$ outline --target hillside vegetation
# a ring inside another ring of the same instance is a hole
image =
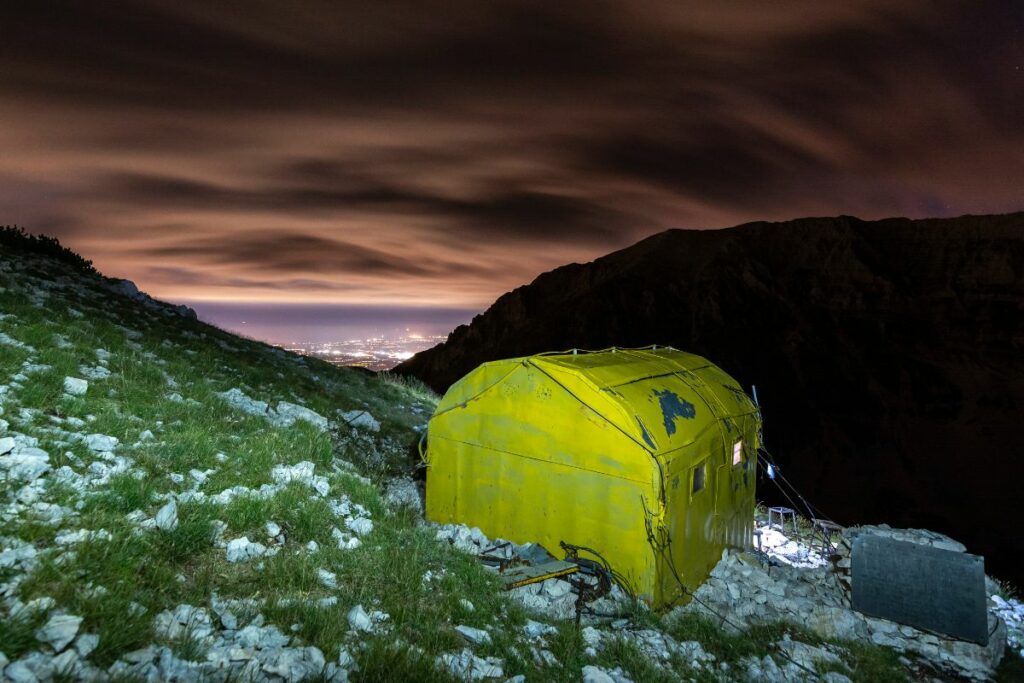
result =
[[[697,614],[668,620],[633,604],[585,631],[532,612],[498,588],[498,580],[473,557],[442,539],[423,521],[407,478],[415,461],[411,456],[437,397],[415,383],[341,368],[219,331],[73,261],[41,253],[15,238],[0,242],[0,668],[9,680],[468,680],[501,674],[497,680],[576,681],[745,680],[742,659],[765,667],[780,643],[804,640],[843,653],[842,661],[808,662],[809,678],[778,657],[778,674],[807,679],[899,681],[907,676],[892,650],[854,643],[828,643],[789,623],[765,624],[744,635],[729,634]],[[657,657],[644,647],[653,638],[662,644]]]

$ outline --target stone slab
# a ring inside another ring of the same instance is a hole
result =
[[[854,539],[851,556],[852,608],[865,614],[959,639],[986,645],[988,641],[984,564],[984,557],[896,540],[871,534],[863,534]]]

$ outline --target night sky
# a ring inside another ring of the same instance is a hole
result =
[[[256,314],[279,319],[278,338],[299,337],[327,320],[462,323],[500,294],[566,262],[586,261],[669,227],[708,228],[810,215],[933,217],[1024,209],[1024,3],[1019,1],[899,2],[893,0],[656,2],[255,2],[216,3],[154,0],[138,2],[5,2],[0,9],[0,222],[57,236],[109,275],[127,277],[158,298],[191,303],[214,322]]]

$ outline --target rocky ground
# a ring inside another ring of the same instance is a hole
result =
[[[574,596],[565,581],[552,580],[503,594],[493,573],[475,558],[491,541],[477,530],[424,523],[421,494],[408,463],[437,397],[414,384],[345,370],[224,333],[194,320],[187,310],[162,305],[121,282],[115,284],[59,261],[0,248],[0,670],[3,680],[177,680],[437,680],[561,681],[908,680],[923,671],[918,656],[863,641],[824,637],[800,625],[802,615],[784,610],[735,634],[692,608],[658,616],[615,590],[574,628]],[[771,557],[797,572],[820,572],[820,561],[800,540],[772,531],[761,535]],[[745,576],[707,589],[753,591],[758,568],[730,555],[716,569]],[[1020,649],[1022,605],[1006,595],[993,597],[993,610],[1009,624],[1011,646]],[[772,568],[771,581],[782,581],[780,568]]]
[[[888,649],[902,672],[888,671],[886,675],[928,680],[985,680],[993,676],[1004,656],[1021,657],[1024,605],[1018,599],[1000,597],[998,583],[988,580],[990,641],[987,648],[939,636],[852,611],[849,596],[849,539],[855,533],[871,533],[960,552],[966,548],[950,538],[930,531],[866,527],[851,528],[838,545],[838,571],[814,546],[805,529],[788,533],[761,520],[758,525],[762,554],[727,551],[709,579],[696,590],[694,600],[655,621],[637,614],[623,592],[616,590],[591,605],[594,615],[583,615],[581,636],[591,657],[608,644],[633,647],[659,670],[666,673],[685,668],[710,680],[791,681],[825,680],[834,683],[863,678],[856,651],[869,643]],[[770,634],[777,638],[760,653],[716,658],[699,639],[681,640],[672,634],[687,633],[695,614],[742,639],[745,633]],[[534,613],[556,622],[574,619],[576,597],[565,580],[551,579],[510,591],[510,595]],[[457,525],[439,526],[436,537],[473,556],[496,546],[504,546],[504,555],[530,555],[529,549],[500,539],[490,540],[478,529]],[[532,646],[535,659],[553,658],[542,637],[552,627],[530,621],[525,631],[538,641]],[[590,666],[590,681],[631,681],[624,672]],[[785,624],[799,624],[798,628],[777,628]]]

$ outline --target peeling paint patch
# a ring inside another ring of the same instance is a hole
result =
[[[641,430],[643,439],[651,449],[655,449],[656,447],[654,443],[640,418],[638,416],[636,418]]]
[[[676,418],[693,419],[696,413],[695,406],[691,403],[682,398],[674,392],[668,389],[660,391],[654,389],[652,392],[654,396],[658,398],[664,421],[664,425],[667,433],[670,437],[676,430],[675,422]]]
[[[746,405],[749,399],[745,393],[741,388],[727,384],[722,384],[723,387],[731,392],[736,402],[741,404]]]

